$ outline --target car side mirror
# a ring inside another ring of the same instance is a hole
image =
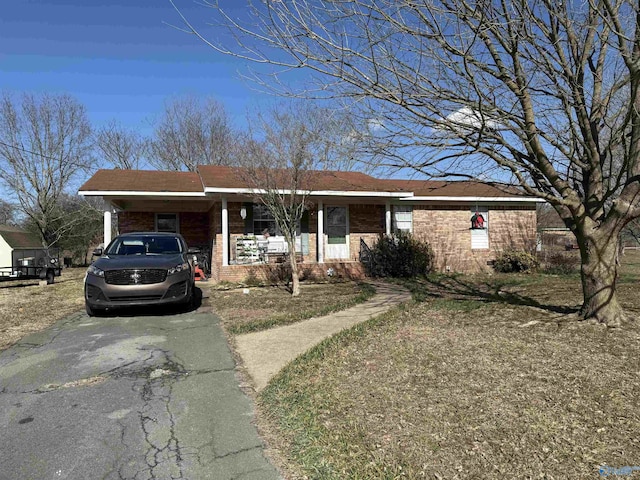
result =
[[[92,255],[93,256],[102,256],[103,252],[103,249],[101,248],[97,248],[93,250]]]

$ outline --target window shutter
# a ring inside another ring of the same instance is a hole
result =
[[[253,204],[248,202],[244,202],[243,206],[246,210],[246,217],[244,221],[244,235],[254,234],[253,229],[254,231],[253,224]]]
[[[301,252],[304,256],[309,254],[309,212],[305,211],[302,216],[300,224],[301,226]]]

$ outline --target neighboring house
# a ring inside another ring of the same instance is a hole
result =
[[[34,266],[43,255],[42,244],[36,236],[19,228],[5,225],[0,225],[0,271],[10,273],[15,266]]]
[[[332,268],[337,272],[352,276],[363,275],[359,260],[362,244],[371,246],[380,235],[402,230],[429,242],[435,253],[436,269],[443,271],[477,272],[487,269],[497,252],[507,248],[532,249],[536,240],[536,203],[541,200],[521,195],[514,189],[505,190],[478,182],[456,182],[380,179],[356,172],[338,172],[314,171],[309,208],[300,225],[296,251],[301,253],[304,269],[320,274]],[[100,170],[79,189],[80,195],[104,197],[105,203],[105,244],[111,240],[111,215],[114,210],[118,212],[118,229],[120,233],[135,231],[174,231],[182,234],[190,246],[199,246],[211,251],[212,279],[233,281],[267,274],[286,252],[286,245],[266,207],[255,203],[254,192],[242,179],[236,167],[200,166],[197,172],[135,171],[129,170]],[[471,219],[476,213],[482,216],[481,228],[472,228]]]
[[[577,241],[575,235],[566,226],[561,218],[555,210],[549,204],[545,204],[538,207],[537,220],[537,228],[538,234],[537,247],[537,251],[551,252],[556,251],[570,250],[577,247]]]

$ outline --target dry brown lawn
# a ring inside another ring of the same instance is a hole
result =
[[[221,289],[213,284],[209,288],[209,300],[213,309],[221,318],[224,327],[232,334],[238,334],[290,323],[315,316],[323,315],[350,307],[371,297],[376,292],[371,285],[352,282],[338,282],[334,283],[308,284],[301,285],[301,294],[294,298],[284,286]]]
[[[27,334],[41,330],[84,307],[83,294],[83,279],[86,268],[63,269],[62,275],[56,278],[54,284],[50,285],[40,286],[38,280],[0,281],[0,350],[5,349],[19,340]]]
[[[637,321],[617,330],[578,321],[576,313],[580,303],[579,276],[511,275],[439,277],[411,284],[420,301],[329,340],[286,369],[259,397],[264,431],[287,459],[292,477],[316,479],[396,479],[403,478],[478,479],[531,478],[562,479],[598,478],[600,467],[618,468],[640,466],[640,329]],[[634,251],[625,256],[620,287],[621,300],[633,315],[640,313],[640,255]]]
[[[199,282],[197,286],[211,296],[205,303],[213,306],[214,311],[222,316],[225,327],[232,332],[250,331],[292,322],[349,307],[370,297],[374,292],[373,287],[352,282],[311,285],[304,285],[300,296],[293,299],[284,287],[252,287],[248,295],[243,294],[243,288],[220,290],[212,283]],[[40,286],[38,280],[0,281],[0,350],[5,349],[30,333],[42,330],[65,317],[84,308],[83,289],[84,268],[64,269],[61,277],[57,277],[53,285]]]

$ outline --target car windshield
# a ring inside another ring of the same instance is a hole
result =
[[[119,237],[115,239],[106,252],[107,255],[160,255],[177,254],[182,253],[182,248],[181,243],[178,238],[169,236],[139,235],[137,236],[129,236]]]

